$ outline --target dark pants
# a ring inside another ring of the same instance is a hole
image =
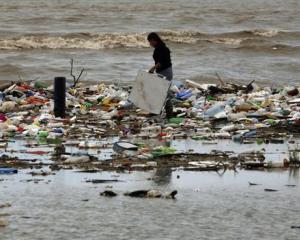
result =
[[[173,78],[173,72],[172,67],[170,67],[161,71],[156,72],[158,73],[158,74],[163,76],[166,77],[167,80],[171,81]]]
[[[165,106],[166,118],[172,118],[174,116],[172,100],[172,96],[170,92],[169,91],[166,101]],[[173,78],[173,74],[172,67],[167,68],[157,73],[165,77],[166,77],[167,80],[171,81]]]

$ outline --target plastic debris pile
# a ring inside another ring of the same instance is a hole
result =
[[[100,143],[96,140],[108,138],[108,136],[115,137],[119,140],[136,143],[135,139],[159,139],[164,141],[188,138],[212,142],[221,139],[230,139],[235,142],[246,143],[250,141],[261,142],[275,141],[280,142],[300,135],[300,99],[299,88],[295,87],[274,88],[257,86],[252,83],[246,86],[240,86],[233,84],[199,84],[188,80],[184,83],[174,83],[170,90],[171,101],[173,105],[173,112],[168,114],[168,118],[162,115],[155,115],[136,108],[127,100],[130,92],[130,87],[100,84],[88,86],[79,86],[75,88],[69,88],[66,95],[66,105],[67,115],[65,119],[55,118],[53,111],[53,87],[40,82],[11,84],[0,88],[0,148],[6,148],[9,141],[17,140],[37,139],[56,146],[50,154],[55,161],[61,161],[65,164],[78,164],[89,163],[95,160],[92,156],[85,155],[81,156],[66,155],[58,146],[74,145],[79,148],[101,148],[105,145],[112,149],[113,143]],[[142,166],[152,168],[157,166],[153,159],[177,154],[175,149],[163,146],[151,148],[143,145],[136,145],[137,150],[127,149],[120,144],[121,151],[111,157],[114,159],[134,159],[140,161],[135,165],[128,163],[131,168]],[[189,165],[196,169],[220,169],[220,164],[203,163],[199,164],[190,157]],[[227,161],[231,158],[225,154]],[[215,158],[217,154],[210,154]],[[245,168],[250,168],[249,163]],[[2,155],[7,153],[3,150]]]

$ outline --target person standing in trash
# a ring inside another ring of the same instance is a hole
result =
[[[148,35],[147,39],[149,42],[150,46],[154,48],[153,58],[155,63],[155,65],[149,70],[150,74],[155,72],[160,75],[165,77],[167,80],[171,81],[173,78],[173,73],[171,57],[170,51],[169,49],[157,33],[153,32]],[[174,114],[173,111],[173,107],[170,92],[166,100],[165,107],[166,117],[168,118],[172,118]]]
[[[157,33],[153,32],[149,34],[147,38],[151,47],[155,48],[154,49],[153,57],[155,64],[149,71],[150,73],[154,73],[155,72],[160,75],[164,76],[167,80],[171,81],[173,77],[172,63],[171,60],[170,51],[169,49]]]

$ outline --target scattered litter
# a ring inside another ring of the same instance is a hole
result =
[[[136,106],[128,101],[129,96],[136,98],[144,97],[134,88],[136,92],[132,95],[132,89],[128,86],[101,83],[84,87],[80,82],[66,90],[66,115],[64,119],[55,117],[54,110],[54,96],[53,87],[39,81],[7,84],[1,91],[2,100],[0,104],[0,131],[1,165],[17,169],[47,166],[52,170],[80,168],[91,173],[103,170],[131,171],[136,170],[151,170],[159,166],[158,162],[172,158],[167,164],[171,167],[182,167],[188,171],[215,171],[236,169],[236,165],[247,170],[259,170],[300,166],[298,149],[290,150],[289,157],[278,160],[268,159],[264,150],[250,153],[240,153],[214,152],[202,154],[197,153],[198,149],[188,148],[184,154],[173,145],[171,141],[194,139],[209,149],[218,145],[219,141],[226,139],[239,144],[284,144],[300,136],[300,95],[298,87],[285,87],[278,89],[257,86],[254,82],[244,85],[234,84],[220,80],[220,84],[202,84],[188,80],[186,82],[170,86],[168,82],[164,87],[169,90],[168,99],[172,106],[172,116],[166,116],[161,109],[146,102],[140,104],[135,100]],[[32,141],[18,148],[13,141]],[[155,100],[156,92],[152,90],[148,97]],[[150,143],[152,139],[161,142],[155,146]],[[154,109],[158,116],[146,110]],[[165,94],[160,92],[161,99],[166,98]],[[162,79],[156,79],[159,83]]]
[[[288,184],[284,186],[288,187],[296,187],[298,185],[290,184]]]
[[[126,192],[124,195],[126,196],[140,198],[161,198],[170,199],[174,199],[178,192],[176,190],[169,192],[161,192],[157,190],[136,190],[138,191]]]
[[[265,192],[277,192],[279,190],[273,189],[264,189]]]
[[[300,229],[300,226],[291,226],[291,229]]]
[[[249,185],[252,186],[257,186],[262,184],[252,183],[254,182],[249,182]]]
[[[66,164],[77,164],[90,162],[90,157],[88,156],[70,156],[63,162]]]
[[[138,150],[138,146],[135,145],[128,142],[115,142],[113,146],[113,150],[117,152],[130,151],[136,151]]]
[[[106,183],[118,182],[122,182],[121,180],[113,179],[92,179],[90,180],[86,180],[87,183],[99,184]]]
[[[17,174],[18,172],[18,170],[14,168],[0,168],[0,174]]]
[[[4,203],[6,204],[0,204],[0,208],[7,208],[13,206],[9,203]]]

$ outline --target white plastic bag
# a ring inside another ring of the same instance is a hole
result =
[[[129,101],[133,103],[137,107],[147,111],[151,113],[160,114],[165,103],[170,86],[171,82],[154,74],[151,74],[143,71],[139,71],[134,84],[131,92],[129,96]]]

